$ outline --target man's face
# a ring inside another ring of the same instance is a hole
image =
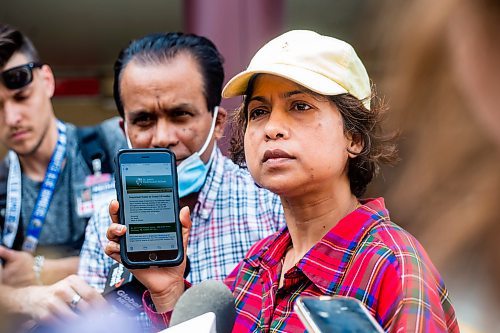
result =
[[[40,68],[32,68],[33,80],[27,86],[13,90],[6,88],[4,84],[0,81],[0,142],[8,149],[12,149],[19,155],[26,156],[36,152],[46,134],[51,121],[54,116],[50,99],[54,91],[54,79],[50,69],[46,64]],[[15,53],[0,71],[2,72],[11,68],[29,63],[29,59],[24,55],[20,53]]]
[[[133,60],[127,64],[123,71],[120,83],[122,104],[123,104],[126,130],[133,148],[155,148],[162,147],[171,149],[175,153],[178,163],[185,159],[201,148],[207,138],[213,118],[211,112],[207,109],[206,100],[203,93],[203,79],[197,64],[190,55],[182,53],[162,64],[139,64]],[[214,141],[222,135],[225,116],[225,111],[221,110],[213,137],[208,148],[201,157],[205,163],[209,160]]]

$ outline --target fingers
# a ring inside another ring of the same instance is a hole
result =
[[[109,214],[114,224],[115,223],[120,223],[119,220],[119,204],[117,200],[114,199],[110,202],[109,207]]]
[[[72,309],[70,305],[72,297],[74,296],[74,292],[67,291],[69,292],[63,296],[62,295],[58,296],[53,296],[51,300],[47,304],[48,313],[47,314],[47,318],[40,318],[43,320],[50,320],[56,322],[60,322],[64,319],[74,320],[78,318],[77,313]]]
[[[48,286],[21,288],[17,290],[21,293],[20,298],[27,314],[31,316],[38,321],[50,323],[61,323],[65,320],[70,319],[76,319],[77,315],[70,306],[72,298],[76,293],[64,279],[55,284]]]
[[[109,214],[111,219],[113,223],[109,226],[107,230],[106,235],[109,241],[104,250],[107,255],[116,261],[121,263],[120,250],[120,244],[119,246],[120,238],[126,233],[126,229],[125,225],[120,224],[119,217],[119,204],[117,200],[111,200],[109,207]]]
[[[104,250],[106,254],[107,255],[116,261],[120,263],[121,263],[120,248],[120,244],[116,242],[112,241],[109,241]]]
[[[119,224],[119,215],[118,217],[119,205],[116,200],[111,200],[109,207],[109,215],[113,222],[107,229],[106,236],[108,239],[110,241],[118,243],[121,236],[125,235],[126,229],[125,225]]]
[[[96,306],[103,306],[106,302],[102,296],[97,290],[90,286],[83,280],[79,277],[75,275],[72,275],[67,278],[69,283],[71,287],[75,293],[72,298],[69,304],[71,304],[71,301],[78,300],[77,304],[75,306],[76,309],[82,311],[86,311]],[[82,298],[79,299],[74,295],[78,295]]]
[[[35,274],[33,270],[34,257],[30,253],[23,251],[16,251],[4,247],[1,250],[3,257],[4,264],[2,278],[2,283],[15,287],[22,287],[32,285],[37,283]]]
[[[121,237],[125,234],[126,230],[126,226],[116,223],[112,223],[108,228],[106,233],[106,237],[107,237],[109,241],[104,250],[107,255],[116,261],[121,263],[120,252],[120,247],[119,242]]]
[[[119,242],[120,237],[124,235],[126,231],[126,226],[121,224],[116,223],[112,223],[108,228],[106,233],[106,237],[107,237],[109,241],[118,242]]]
[[[34,319],[38,322],[44,322],[50,324],[63,323],[77,318],[79,313],[90,310],[105,304],[105,301],[98,291],[87,284],[79,277],[75,275],[71,275],[49,286],[32,286],[24,288],[13,288],[11,293],[14,299],[20,302],[20,313]]]
[[[77,313],[89,310],[97,306],[103,306],[106,302],[99,292],[89,285],[79,277],[75,275],[71,275],[51,286],[51,298],[47,306],[52,317],[60,319],[72,319],[77,317]]]

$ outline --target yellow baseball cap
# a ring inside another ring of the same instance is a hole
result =
[[[312,31],[302,30],[294,30],[283,34],[267,43],[255,54],[246,70],[233,77],[224,87],[222,96],[226,98],[245,94],[250,78],[255,74],[271,74],[283,77],[322,95],[336,95],[348,93],[362,101],[366,108],[370,110],[370,100],[371,92],[370,81],[366,69],[351,45],[341,40],[328,36],[324,36]]]

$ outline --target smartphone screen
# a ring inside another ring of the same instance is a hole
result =
[[[325,295],[320,297],[298,297],[295,307],[297,314],[308,330],[313,333],[327,332],[338,333],[380,333],[384,331],[360,301],[354,298],[337,296],[329,297]]]
[[[180,223],[178,219],[178,202],[175,157],[171,152],[165,149],[153,149],[137,150],[120,150],[117,157],[118,163],[120,187],[120,209],[121,221],[127,226],[127,230],[124,241],[125,251],[122,255],[125,264],[131,265],[138,264],[146,266],[172,264],[178,264],[182,259],[181,253],[182,247],[180,232]]]

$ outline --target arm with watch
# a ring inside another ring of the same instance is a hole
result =
[[[78,267],[79,257],[69,257],[58,259],[48,259],[43,256],[34,256],[27,252],[13,250],[0,245],[0,257],[3,262],[3,273],[2,284],[9,285],[13,287],[22,287],[32,285],[46,285],[54,283],[64,278],[69,275],[76,273]]]
[[[12,163],[14,159],[9,156],[0,163],[0,241],[0,259],[3,263],[4,269],[4,276],[2,283],[12,286],[19,287],[31,285],[52,284],[72,274],[76,274],[78,269],[79,257],[75,255],[58,259],[50,259],[32,251],[20,251],[24,246],[26,235],[30,233],[30,226],[27,231],[20,222],[12,242],[6,242],[4,238],[5,220],[9,216],[8,205],[9,200],[14,201],[7,196],[8,183],[12,181],[11,176],[16,173],[11,170],[18,163]],[[112,150],[124,144],[125,140],[117,135],[114,131],[120,131],[117,119],[113,118],[96,125],[78,128],[67,137],[78,141],[68,146],[69,152],[73,157],[85,162],[95,175],[96,172],[92,160],[98,158],[101,162],[100,173],[113,173],[113,166],[110,162]],[[109,137],[116,137],[113,143],[109,143]],[[62,130],[59,126],[59,135],[65,135]],[[78,151],[73,152],[75,145],[79,147]],[[23,202],[18,197],[18,203]],[[38,228],[32,228],[36,233]],[[19,221],[19,217],[13,220]]]

